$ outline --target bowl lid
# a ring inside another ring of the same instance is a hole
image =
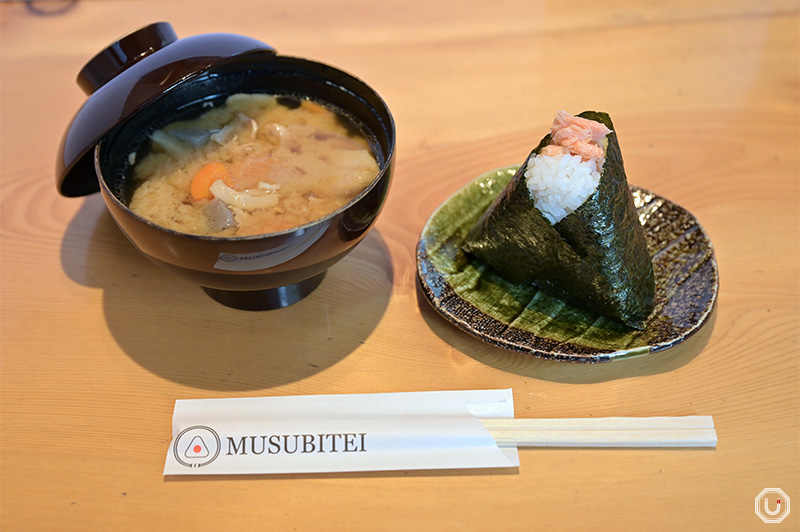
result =
[[[159,22],[147,26],[120,38],[101,51],[82,68],[77,77],[77,83],[89,97],[72,120],[61,140],[56,166],[57,188],[62,195],[70,197],[82,196],[100,191],[93,164],[92,149],[108,132],[177,86],[194,77],[241,55],[251,53],[275,53],[274,49],[263,42],[243,36],[224,33],[205,34],[179,39],[169,23]]]

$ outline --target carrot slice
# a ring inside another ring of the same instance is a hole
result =
[[[194,200],[208,199],[212,199],[213,195],[210,191],[211,185],[216,181],[221,179],[227,186],[232,187],[232,181],[221,161],[215,161],[204,166],[196,173],[191,183],[190,192]]]

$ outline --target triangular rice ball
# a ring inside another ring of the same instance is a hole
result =
[[[534,284],[546,293],[564,300],[576,306],[620,321],[634,328],[642,328],[654,305],[654,273],[643,230],[638,218],[626,177],[621,153],[611,120],[606,113],[587,111],[576,116],[602,123],[613,131],[607,135],[607,147],[597,189],[572,213],[552,224],[536,206],[526,183],[525,175],[530,159],[552,142],[549,134],[544,138],[467,236],[462,249],[491,265],[505,278],[513,282]]]

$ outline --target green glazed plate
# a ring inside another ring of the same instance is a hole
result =
[[[423,229],[417,247],[417,272],[421,289],[436,311],[455,326],[480,339],[502,348],[548,359],[573,362],[596,363],[651,354],[667,349],[683,341],[697,331],[708,321],[716,301],[719,285],[717,264],[710,238],[690,212],[662,197],[637,187],[630,187],[644,229],[656,277],[656,305],[643,330],[635,330],[617,322],[571,306],[528,285],[515,284],[503,278],[482,261],[466,255],[459,249],[466,234],[513,176],[519,166],[509,166],[484,173],[458,191],[434,212]]]

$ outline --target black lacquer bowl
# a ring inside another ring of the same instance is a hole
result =
[[[113,43],[85,66],[77,81],[91,96],[72,122],[62,141],[57,170],[59,191],[66,196],[78,196],[100,191],[115,222],[134,245],[152,261],[164,269],[201,285],[215,300],[238,309],[259,310],[278,308],[297,302],[316,288],[326,271],[363,239],[375,222],[389,191],[394,157],[395,127],[390,111],[378,94],[361,80],[328,65],[310,60],[279,55],[271,47],[249,38],[227,34],[213,34],[177,39],[168,24],[160,23],[142,29]],[[202,109],[203,103],[223,101],[230,93],[258,92],[308,98],[329,103],[363,125],[377,155],[380,171],[371,184],[358,196],[343,207],[314,222],[285,231],[246,237],[211,237],[185,234],[158,226],[128,209],[130,190],[127,181],[130,154],[141,150],[149,132],[178,117],[185,118]]]

